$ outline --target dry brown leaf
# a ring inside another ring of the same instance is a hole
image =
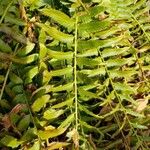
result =
[[[79,148],[79,136],[77,131],[74,127],[73,132],[73,134],[72,138],[75,146],[75,150],[78,150]]]
[[[116,103],[112,102],[108,105],[106,105],[101,108],[99,115],[104,115],[108,113],[115,107],[116,107]]]
[[[5,128],[8,129],[12,126],[10,118],[8,114],[4,115],[4,117],[2,119],[2,123]]]
[[[141,112],[146,108],[148,103],[148,99],[138,99],[137,102],[136,112]]]
[[[19,113],[22,109],[27,107],[26,104],[18,104],[14,107],[13,108],[10,113]]]
[[[73,129],[69,132],[67,134],[68,137],[73,140],[74,146],[75,146],[75,150],[79,150],[79,136],[78,132],[75,128]]]
[[[26,104],[18,104],[14,107],[13,108],[7,115],[6,113],[2,119],[2,123],[5,128],[8,129],[11,127],[13,127],[14,128],[10,118],[10,115],[16,113],[16,114],[20,112],[23,108],[27,107]]]

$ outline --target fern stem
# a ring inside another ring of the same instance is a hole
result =
[[[141,71],[141,76],[143,81],[146,81],[146,78],[144,74],[144,71],[143,71],[141,62],[139,61],[138,52],[137,54],[136,52],[135,57],[137,61],[137,63],[139,67],[140,73]],[[131,46],[134,50],[134,47],[132,45]]]
[[[126,138],[122,130],[121,123],[117,114],[113,114],[116,121],[118,125],[120,131],[125,143],[124,144],[127,149],[130,150],[130,148],[128,142],[127,143]],[[118,99],[119,104],[122,108],[122,104],[120,98],[115,90],[115,87],[114,89],[112,78],[111,80],[110,75],[106,65],[105,66],[105,70],[108,76],[109,80],[110,83],[114,91],[114,95],[115,94],[117,99]],[[101,52],[99,49],[99,53],[103,63],[105,63],[105,61],[102,56]],[[113,111],[113,109],[111,103],[109,103],[109,105]]]
[[[114,87],[113,81],[110,77],[110,74],[106,66],[105,65],[105,69],[109,79],[111,85],[113,90],[114,90],[115,95],[118,100],[119,103],[122,109],[125,110],[126,109],[122,104],[121,99]],[[125,140],[126,145],[127,143],[126,147],[130,150],[130,148],[128,142],[127,142],[123,132],[122,131],[122,127],[120,125],[120,121],[118,117],[119,116],[116,116],[114,115],[115,118],[117,123],[118,123],[119,129],[120,127],[121,133],[122,135]],[[134,129],[134,128],[131,123],[128,117],[126,112],[124,111],[125,118],[126,118],[128,123],[129,123],[130,126],[132,131],[134,132],[136,137],[139,142],[140,140],[135,130]],[[100,51],[99,52],[103,63],[104,62],[105,64],[105,61],[102,57],[102,55]],[[140,145],[143,150],[144,150],[144,147],[142,143]],[[109,104],[111,108],[112,110],[111,104]]]
[[[36,123],[36,122],[32,113],[32,111],[29,103],[27,98],[25,98],[25,101],[29,111],[29,113],[33,122],[34,128],[35,128],[38,139],[38,140],[40,144],[40,150],[41,150],[42,144],[40,143],[42,143],[41,139],[37,133],[38,129]],[[25,94],[24,90],[23,93]]]
[[[117,100],[118,98],[119,103],[123,110],[127,109],[122,105],[122,104],[120,96],[119,96],[114,87],[112,79],[109,77],[111,85],[115,93]],[[126,112],[124,111],[125,118],[126,118],[129,124],[131,129],[135,134],[136,137],[139,142],[140,140],[138,136],[131,123],[128,117]],[[141,143],[140,146],[144,149],[143,145]],[[130,149],[129,145],[128,148]],[[109,75],[109,74],[108,73],[108,75]]]
[[[78,17],[76,16],[75,31],[75,35],[74,50],[74,87],[75,101],[75,124],[76,128],[75,126],[76,130],[78,130],[78,104],[77,89],[77,58],[76,60],[77,54],[77,38],[78,34],[77,36],[78,28],[77,27],[78,21]]]
[[[12,4],[13,2],[13,0],[7,5],[7,6],[0,20],[0,25],[2,23],[4,18],[6,15],[8,11],[8,10]]]
[[[139,67],[139,69],[141,73],[142,80],[146,80],[146,78],[143,71],[142,66],[142,65],[139,60],[138,57],[138,56],[139,55],[135,54],[136,59]]]
[[[88,11],[88,10],[82,1],[83,0],[77,0],[82,6],[85,10],[87,13]]]
[[[143,27],[134,15],[131,13],[131,15],[133,18],[137,23],[147,38],[149,42],[150,40],[150,38]]]
[[[2,98],[6,84],[8,77],[9,74],[11,69],[12,62],[10,62],[7,72],[5,76],[4,82],[1,90],[0,96],[0,100],[1,102]]]
[[[4,91],[7,81],[11,68],[12,62],[10,62],[9,65],[8,69],[6,73],[3,85],[1,90],[0,97],[0,102],[2,99]],[[13,55],[15,55],[16,52],[19,45],[20,44],[17,44],[14,51]]]

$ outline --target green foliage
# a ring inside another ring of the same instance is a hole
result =
[[[150,76],[149,72],[150,68],[149,50],[150,46],[149,21],[149,10],[150,8],[148,0],[82,0],[54,0],[26,0],[22,1],[0,0],[1,5],[0,20],[0,130],[0,148],[39,150],[44,149],[52,150],[65,148],[71,150],[84,150],[133,149],[138,149],[142,150],[150,148],[149,119],[150,112],[149,110]]]

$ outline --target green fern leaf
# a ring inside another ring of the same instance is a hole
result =
[[[70,18],[70,17],[58,10],[57,10],[50,8],[45,8],[40,10],[42,13],[43,14],[50,17],[57,22],[65,27],[69,28],[70,29],[71,28],[72,29],[74,25],[74,20]]]

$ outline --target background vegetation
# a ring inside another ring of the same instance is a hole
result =
[[[53,149],[83,150],[150,150],[150,107],[149,103],[150,95],[150,13],[150,2],[146,0],[43,0],[0,0],[0,146],[2,150],[16,149],[25,150],[55,150]]]

